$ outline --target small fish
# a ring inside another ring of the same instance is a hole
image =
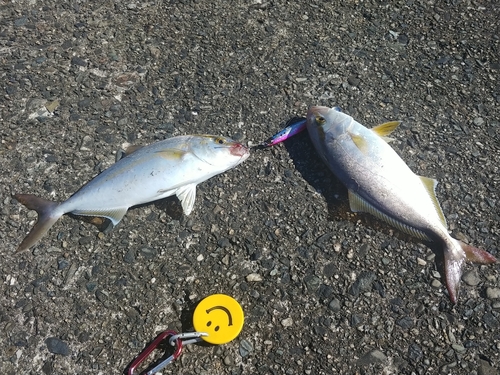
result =
[[[269,138],[260,145],[263,147],[270,147],[282,142],[299,133],[306,129],[307,126],[306,119],[301,117],[291,119],[287,124],[285,128],[281,130]],[[341,111],[342,110],[338,107],[331,108],[337,111]]]
[[[188,135],[170,138],[138,149],[118,161],[86,184],[68,199],[61,203],[49,201],[31,194],[16,194],[12,196],[28,208],[37,211],[38,219],[31,231],[18,247],[17,251],[25,250],[37,243],[40,239],[62,215],[69,213],[84,216],[103,217],[109,219],[113,226],[117,225],[130,207],[169,197],[175,194],[181,202],[183,211],[187,216],[191,213],[195,201],[197,184],[234,167],[246,160],[250,154],[248,148],[228,138],[208,135]]]
[[[435,194],[436,180],[414,174],[394,150],[389,146],[384,138],[398,126],[400,122],[390,122],[368,129],[346,114],[323,107],[310,107],[307,116],[307,128],[315,148],[331,170],[348,189],[350,207],[353,212],[367,212],[405,232],[424,241],[433,241],[442,245],[444,256],[445,279],[450,299],[453,303],[457,302],[462,268],[465,260],[485,264],[495,263],[496,259],[491,254],[452,238],[448,232],[445,218]]]

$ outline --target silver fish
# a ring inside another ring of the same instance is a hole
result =
[[[246,160],[250,154],[248,148],[228,138],[208,135],[190,135],[170,138],[138,149],[120,160],[90,181],[63,203],[49,201],[31,194],[16,194],[12,196],[28,208],[37,211],[38,219],[31,231],[18,247],[17,251],[26,250],[35,244],[52,226],[63,215],[69,213],[78,215],[108,218],[114,227],[118,224],[130,207],[169,197],[175,194],[181,202],[183,211],[187,216],[191,213],[195,201],[197,184],[236,166]]]
[[[310,137],[317,151],[331,170],[347,188],[351,210],[355,212],[367,212],[405,232],[425,241],[433,241],[442,245],[444,256],[445,279],[450,299],[455,304],[457,300],[462,269],[465,259],[482,264],[495,263],[496,259],[491,254],[452,238],[448,232],[445,218],[435,194],[436,180],[414,174],[394,150],[388,145],[386,137],[398,126],[400,122],[390,122],[368,129],[346,114],[326,107],[310,107],[307,116],[307,126]]]

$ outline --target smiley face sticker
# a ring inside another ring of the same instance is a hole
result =
[[[244,321],[244,315],[241,305],[233,298],[224,294],[216,294],[207,297],[198,304],[193,315],[193,324],[195,331],[208,333],[208,336],[202,337],[205,342],[218,345],[227,343],[236,338],[242,329]]]

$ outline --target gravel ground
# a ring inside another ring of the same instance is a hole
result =
[[[304,115],[310,105],[338,106],[369,127],[390,120],[402,120],[393,145],[416,173],[439,179],[438,194],[452,234],[499,257],[500,121],[500,7],[497,1],[440,0],[295,2],[257,0],[209,1],[11,1],[0,1],[1,120],[0,177],[1,220],[0,369],[2,374],[121,374],[151,339],[167,328],[190,331],[193,307],[206,295],[226,292],[240,301],[247,318],[239,338],[222,346],[192,345],[163,374],[497,374],[500,367],[500,266],[467,265],[458,305],[451,306],[432,249],[365,215],[349,213],[346,191],[318,159],[306,133],[269,150],[256,150],[245,163],[200,185],[193,214],[185,218],[175,198],[131,210],[117,228],[105,235],[84,221],[63,217],[35,248],[19,254],[14,251],[37,217],[11,198],[11,193],[30,193],[62,201],[114,161],[116,151],[125,143],[145,144],[172,136],[202,132],[233,137],[247,144],[257,144],[282,127],[291,117]]]

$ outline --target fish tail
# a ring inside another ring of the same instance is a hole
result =
[[[53,225],[62,215],[62,213],[56,213],[55,210],[59,203],[51,201],[29,194],[16,194],[12,197],[31,210],[35,210],[38,214],[38,219],[31,231],[24,239],[18,247],[16,252],[26,250],[32,246],[41,239],[41,238]]]
[[[496,263],[497,259],[489,253],[483,250],[479,249],[459,241],[462,248],[465,252],[467,259],[472,262],[482,264],[489,264]]]
[[[492,255],[481,249],[468,245],[460,241],[452,239],[453,241],[448,242],[444,249],[444,257],[445,279],[451,302],[456,304],[458,297],[460,282],[463,270],[462,269],[466,259],[474,263],[489,264],[497,262],[496,258]]]

